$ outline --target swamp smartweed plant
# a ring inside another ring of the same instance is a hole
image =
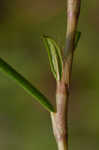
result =
[[[81,33],[78,31],[77,30],[78,19],[80,11],[80,0],[67,0],[67,28],[66,41],[66,45],[63,53],[63,57],[61,54],[61,50],[57,43],[50,37],[46,36],[43,36],[42,38],[46,48],[48,54],[51,70],[54,77],[56,81],[56,108],[54,108],[48,99],[34,86],[19,73],[14,69],[7,63],[1,58],[0,59],[0,70],[5,73],[14,80],[22,87],[32,96],[47,110],[49,111],[51,116],[53,129],[54,135],[55,136],[58,147],[58,150],[68,150],[68,139],[67,124],[68,118],[67,120],[68,108],[69,91],[70,85],[70,79],[71,75],[73,58],[74,52],[78,44],[80,37]]]

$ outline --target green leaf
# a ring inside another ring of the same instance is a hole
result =
[[[75,37],[75,43],[74,50],[77,48],[78,44],[79,41],[81,36],[81,32],[77,31]]]
[[[56,80],[61,80],[63,67],[63,63],[61,54],[61,50],[60,49],[56,43],[53,39],[47,36],[43,36],[43,41],[45,45],[48,55],[51,68],[51,70]]]
[[[0,71],[4,72],[5,73],[10,77],[16,81],[17,81],[18,84],[26,90],[24,91],[26,91],[34,98],[43,106],[44,106],[44,108],[51,112],[55,112],[54,111],[52,104],[50,104],[50,103],[46,97],[37,89],[27,80],[20,74],[8,64],[2,59],[0,57]]]

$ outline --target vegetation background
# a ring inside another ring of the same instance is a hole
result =
[[[46,94],[54,105],[55,103],[55,81],[51,73],[50,74],[50,69],[47,54],[43,45],[40,38],[42,34],[46,34],[53,37],[60,45],[62,49],[64,48],[66,27],[66,0],[12,0],[1,0],[0,3],[0,57],[4,58],[10,64],[26,77],[37,87],[41,89],[41,91]],[[99,150],[99,49],[99,2],[96,0],[82,0],[81,13],[78,28],[82,33],[82,36],[75,54],[72,77],[71,94],[69,105],[69,150]],[[14,82],[5,76],[4,74],[0,73],[0,150],[5,150],[57,150],[56,144],[52,132],[51,123],[49,113],[44,110],[39,104],[35,102],[31,96],[30,96],[21,88]]]

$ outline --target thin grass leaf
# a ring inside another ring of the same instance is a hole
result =
[[[17,81],[18,84],[26,90],[24,91],[26,91],[34,98],[46,109],[50,112],[54,112],[54,108],[53,107],[51,103],[50,105],[50,103],[46,97],[37,89],[27,80],[20,74],[8,64],[2,59],[0,57],[0,71],[4,72],[5,73],[10,77],[16,81]]]
[[[74,49],[76,49],[78,45],[78,43],[80,39],[81,35],[81,32],[77,31],[76,33],[75,40],[75,44]]]
[[[62,75],[63,63],[61,54],[61,50],[60,49],[56,43],[53,39],[47,36],[43,36],[43,41],[45,45],[48,55],[50,64],[51,70],[56,80],[61,80]]]

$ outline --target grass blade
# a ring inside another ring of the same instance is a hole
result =
[[[60,49],[56,43],[53,39],[47,36],[43,36],[43,41],[46,47],[46,48],[48,55],[51,68],[51,70],[56,80],[61,80],[62,75],[63,63],[61,54],[61,50]]]
[[[17,81],[17,83],[20,83],[18,84],[26,90],[24,91],[26,91],[34,98],[46,109],[51,112],[55,112],[54,111],[52,104],[50,104],[50,103],[46,97],[37,89],[27,80],[20,74],[8,64],[1,58],[0,59],[0,71],[1,71],[7,74],[8,76]]]

